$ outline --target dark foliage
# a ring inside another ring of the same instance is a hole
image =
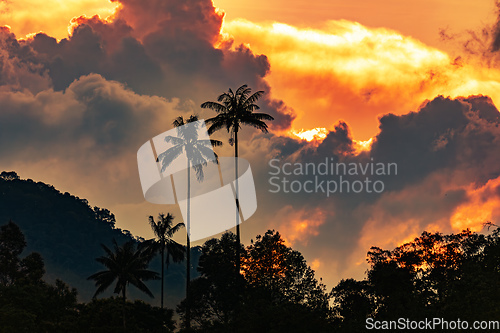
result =
[[[77,291],[60,280],[56,280],[54,285],[49,284],[42,280],[45,271],[42,257],[37,253],[32,253],[23,258],[19,257],[26,246],[24,236],[17,225],[11,221],[7,225],[0,227],[0,265],[1,269],[0,294],[0,333],[7,333],[28,332],[32,333],[45,332],[79,332],[83,333],[92,332],[124,332],[123,323],[123,314],[127,315],[127,326],[125,332],[174,332],[173,310],[155,307],[140,301],[126,302],[122,299],[111,298],[102,300],[94,300],[87,304],[77,304]],[[129,247],[133,247],[133,243],[127,243]]]
[[[495,320],[500,316],[500,229],[496,229],[493,233],[486,235],[473,233],[467,230],[457,234],[444,235],[439,233],[424,233],[413,241],[389,251],[374,247],[368,252],[368,261],[371,265],[365,281],[342,280],[332,291],[336,321],[342,332],[364,332],[366,318],[373,318],[377,320],[396,320],[400,318],[409,318],[413,320],[422,320],[426,318],[442,318],[449,321],[464,320],[468,321]]]
[[[192,282],[193,303],[192,308],[193,330],[197,332],[328,332],[329,315],[328,298],[324,286],[315,279],[314,273],[307,265],[301,254],[286,246],[278,232],[269,231],[262,237],[258,236],[256,242],[246,249],[239,249],[243,253],[242,274],[234,274],[236,263],[236,235],[229,233],[224,234],[220,240],[214,239],[208,241],[203,245],[199,268],[201,277]],[[185,309],[185,301],[177,309],[183,316]]]
[[[107,209],[90,206],[87,200],[71,195],[67,192],[63,194],[52,186],[41,182],[20,179],[16,173],[11,171],[0,173],[0,226],[12,219],[17,224],[24,235],[27,246],[25,251],[36,251],[43,257],[47,274],[44,277],[46,281],[53,282],[59,277],[79,290],[79,301],[90,301],[95,291],[94,284],[85,279],[102,268],[94,259],[102,255],[101,243],[111,248],[113,238],[120,244],[133,240],[138,243],[142,239],[136,239],[127,231],[115,227],[115,216]],[[172,307],[184,297],[185,263],[172,263],[165,277],[165,284],[170,292],[166,305]],[[139,291],[131,290],[131,297],[149,301],[149,297]],[[161,268],[160,258],[155,258],[151,264],[151,269],[159,272]],[[160,288],[160,282],[146,283],[155,295]],[[196,267],[199,255],[197,247],[192,249],[192,263]],[[193,270],[193,277],[197,277],[197,272]]]
[[[123,305],[123,299],[112,297],[110,298],[95,300],[89,303],[80,305],[79,308],[80,313],[79,324],[81,332],[104,333],[110,333],[115,332],[120,333],[124,332],[122,319]],[[125,332],[136,333],[140,333],[173,332],[175,327],[173,317],[173,310],[169,309],[162,309],[158,307],[154,307],[140,300],[133,302],[126,302],[125,309],[127,316],[127,326]]]

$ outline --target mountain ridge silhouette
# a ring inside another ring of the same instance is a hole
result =
[[[132,239],[137,242],[141,241],[141,237],[135,237],[127,230],[122,230],[114,226],[114,215],[107,210],[97,207],[92,208],[86,199],[82,199],[67,192],[62,193],[53,186],[40,181],[36,182],[30,179],[21,179],[14,171],[4,172],[0,173],[0,226],[6,224],[11,220],[18,225],[26,238],[27,246],[24,253],[39,252],[44,259],[46,271],[44,278],[47,282],[54,282],[57,277],[77,289],[79,301],[88,302],[95,292],[94,282],[86,279],[91,275],[105,268],[94,259],[105,254],[100,244],[111,246],[114,238],[120,244]],[[185,261],[178,263],[171,263],[165,275],[165,305],[172,308],[184,298],[185,282]],[[155,296],[154,300],[134,288],[129,288],[131,299],[140,299],[157,306],[160,300],[160,282],[150,281],[146,283]],[[197,267],[201,247],[193,247],[191,251],[192,267]],[[156,256],[148,267],[158,273],[161,269],[160,256]],[[98,298],[112,296],[112,288]],[[194,279],[199,275],[196,269],[192,269],[191,275]]]

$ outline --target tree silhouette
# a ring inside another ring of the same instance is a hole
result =
[[[74,331],[77,314],[77,294],[76,289],[72,289],[59,279],[55,280],[55,285],[51,285],[43,281],[45,270],[43,258],[39,253],[34,252],[22,258],[19,257],[27,245],[21,229],[13,222],[9,221],[6,225],[0,226],[0,332],[57,332]]]
[[[217,112],[217,116],[206,120],[206,123],[210,125],[208,130],[209,135],[225,127],[231,134],[230,144],[232,145],[234,141],[235,153],[235,183],[237,212],[236,213],[236,233],[237,243],[241,242],[239,223],[239,203],[238,196],[239,192],[238,183],[238,132],[242,125],[247,125],[258,129],[264,132],[268,132],[268,127],[264,120],[270,121],[275,119],[266,113],[257,113],[253,111],[260,109],[255,103],[264,93],[264,91],[257,91],[251,95],[251,89],[246,85],[242,85],[234,93],[231,89],[217,97],[217,102],[208,101],[202,104],[201,107],[211,109]],[[236,271],[240,273],[240,250],[237,246],[237,254]]]
[[[42,281],[45,271],[43,259],[39,253],[33,252],[22,259],[18,258],[27,246],[24,235],[19,227],[11,219],[8,223],[0,228],[0,286],[10,286],[20,282],[30,284],[36,284]]]
[[[25,238],[19,227],[11,221],[0,228],[0,285],[7,286],[12,284],[19,278],[20,274],[21,260],[19,256],[23,251],[26,246]]]
[[[191,291],[197,296],[192,301],[192,316],[195,332],[330,332],[326,328],[328,321],[328,295],[325,291],[325,286],[314,277],[314,271],[309,267],[301,254],[284,245],[284,241],[278,233],[269,230],[264,236],[258,236],[253,244],[246,248],[236,242],[236,236],[232,233],[224,233],[220,239],[209,239],[203,246],[198,269],[202,276],[192,281]],[[242,262],[243,275],[227,274],[228,270],[234,270],[236,258],[236,248],[239,244],[244,255]],[[178,307],[178,312],[185,313],[186,305],[183,301]]]
[[[19,180],[20,178],[17,174],[16,172],[12,171],[8,172],[6,171],[2,171],[0,174],[0,178],[6,180]]]
[[[186,225],[187,233],[186,284],[186,299],[187,303],[186,320],[186,327],[190,330],[190,303],[189,299],[190,271],[190,241],[189,237],[190,231],[190,171],[192,166],[196,173],[197,180],[201,182],[204,178],[203,167],[207,165],[207,160],[212,160],[217,164],[217,156],[213,151],[212,146],[221,146],[222,142],[215,140],[199,139],[198,127],[199,125],[197,116],[191,115],[187,120],[180,116],[173,121],[173,126],[177,128],[177,136],[166,136],[164,140],[174,145],[162,153],[158,155],[157,161],[162,163],[161,173],[177,158],[184,152],[187,159],[187,206]]]
[[[479,234],[466,230],[456,234],[446,234],[424,232],[412,241],[399,246],[392,250],[384,250],[378,247],[372,247],[368,253],[367,261],[371,266],[364,281],[342,280],[332,291],[334,313],[340,332],[366,332],[366,318],[372,318],[378,321],[391,321],[410,316],[416,321],[432,317],[453,321],[459,316],[461,320],[471,321],[486,320],[500,316],[500,284],[500,228],[487,235]]]
[[[113,239],[114,251],[102,244],[101,245],[107,255],[95,259],[108,269],[94,274],[87,278],[89,280],[96,280],[95,284],[97,288],[93,298],[105,291],[115,280],[117,281],[114,289],[114,293],[122,295],[123,303],[123,321],[124,329],[126,324],[125,319],[126,290],[128,284],[131,284],[151,297],[155,298],[143,281],[160,279],[157,273],[147,269],[148,266],[153,256],[151,249],[151,242],[147,241],[139,244],[136,249],[135,241],[129,241],[120,246]]]
[[[339,282],[337,286],[333,288],[330,295],[332,299],[334,299],[333,307],[336,317],[336,323],[339,327],[341,332],[365,332],[365,321],[367,317],[371,316],[375,309],[375,298],[371,286],[368,281],[357,281],[353,279],[344,279]]]
[[[185,247],[183,246],[172,239],[173,235],[185,224],[181,223],[173,224],[174,217],[169,213],[166,214],[160,213],[156,222],[152,216],[149,217],[149,223],[157,239],[154,243],[155,250],[159,250],[161,255],[161,307],[163,310],[164,300],[164,263],[167,263],[167,271],[171,257],[173,262],[181,262],[184,258]],[[166,253],[166,259],[165,256],[165,251]]]
[[[117,282],[114,291],[117,295],[121,293],[123,299],[126,300],[126,287],[130,283],[151,297],[154,297],[150,290],[142,281],[159,279],[158,273],[148,270],[147,268],[152,258],[152,254],[149,248],[152,244],[146,241],[140,244],[136,247],[134,241],[129,241],[119,247],[117,242],[113,239],[114,252],[104,245],[100,244],[106,253],[106,256],[101,256],[95,260],[104,265],[108,269],[91,275],[87,280],[95,280],[96,287],[98,287],[94,295],[94,298],[103,292],[116,280]]]
[[[201,276],[193,280],[190,287],[191,295],[197,295],[191,298],[190,308],[194,329],[209,332],[215,322],[226,327],[226,331],[236,332],[234,324],[237,306],[240,299],[235,297],[235,295],[241,296],[241,291],[245,289],[243,275],[227,274],[234,270],[236,255],[236,236],[232,233],[224,233],[220,239],[212,238],[204,243],[198,266],[198,270]],[[186,314],[187,308],[187,302],[183,301],[178,306],[178,311],[181,315]]]

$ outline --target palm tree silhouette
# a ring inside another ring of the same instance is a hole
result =
[[[212,147],[217,146],[221,146],[222,142],[215,140],[199,139],[198,128],[199,124],[197,116],[192,115],[186,120],[181,116],[177,117],[173,122],[173,126],[177,128],[177,136],[166,136],[164,140],[174,145],[162,153],[158,155],[157,162],[161,161],[162,166],[161,173],[178,157],[184,152],[187,159],[187,203],[186,226],[187,231],[186,286],[186,326],[189,331],[190,327],[190,303],[189,296],[190,274],[190,202],[190,192],[191,188],[190,181],[190,173],[191,167],[195,170],[198,181],[203,181],[204,177],[203,167],[207,165],[207,160],[211,160],[217,164],[217,156],[213,151]]]
[[[148,266],[153,256],[151,249],[151,241],[145,241],[135,246],[135,241],[131,240],[120,246],[113,239],[114,251],[102,244],[101,245],[107,255],[96,258],[96,260],[108,269],[94,274],[87,278],[89,280],[95,280],[96,291],[93,298],[102,293],[116,280],[117,281],[114,289],[114,293],[122,295],[123,303],[123,321],[125,329],[125,311],[126,293],[127,285],[131,284],[151,297],[154,298],[153,294],[143,282],[149,280],[155,280],[159,278],[157,273],[147,269]]]
[[[253,111],[261,109],[255,103],[264,93],[264,91],[257,91],[251,95],[251,89],[246,84],[241,86],[234,93],[231,89],[217,97],[217,102],[208,101],[202,104],[201,107],[211,109],[218,113],[216,116],[206,120],[207,124],[211,125],[208,129],[208,133],[211,134],[225,127],[231,134],[230,144],[235,146],[235,180],[236,202],[237,209],[236,216],[236,240],[239,245],[241,241],[239,223],[239,201],[238,196],[239,192],[238,183],[238,132],[242,125],[247,125],[259,129],[263,132],[268,133],[268,127],[264,120],[271,121],[275,119],[270,115],[265,113],[257,113]],[[237,245],[237,252],[236,271],[240,273],[240,247]]]
[[[173,262],[181,262],[184,258],[185,247],[183,246],[172,239],[173,235],[182,227],[184,226],[184,223],[177,223],[174,227],[173,222],[174,216],[168,212],[167,215],[160,213],[156,222],[155,221],[153,216],[149,216],[149,223],[157,239],[154,243],[154,250],[160,252],[161,256],[161,307],[163,310],[164,302],[164,263],[166,263],[168,269],[171,257]],[[165,257],[165,251],[166,253],[166,260]]]

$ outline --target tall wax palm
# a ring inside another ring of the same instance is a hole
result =
[[[97,261],[105,266],[106,270],[91,275],[87,280],[95,280],[95,285],[97,289],[93,297],[103,293],[115,280],[116,282],[114,293],[122,295],[123,303],[123,322],[125,328],[125,312],[126,290],[128,285],[131,284],[151,297],[155,298],[143,281],[154,280],[159,278],[157,273],[147,269],[153,255],[150,249],[151,245],[151,241],[146,241],[135,246],[135,241],[131,240],[120,246],[113,240],[114,251],[102,244],[101,245],[107,255],[96,258]]]
[[[171,257],[173,262],[181,262],[184,258],[185,247],[183,246],[172,239],[174,235],[180,228],[184,226],[184,223],[173,224],[174,217],[169,213],[166,214],[160,213],[156,222],[153,216],[149,216],[149,223],[156,237],[155,245],[155,249],[160,251],[161,257],[161,307],[163,310],[164,300],[164,263],[167,263],[167,271]]]
[[[213,151],[212,146],[221,146],[222,142],[215,140],[211,140],[199,139],[199,135],[197,125],[198,117],[192,114],[187,120],[180,116],[173,121],[173,126],[177,128],[177,136],[166,136],[165,141],[173,144],[173,146],[162,153],[158,155],[157,161],[162,163],[161,173],[178,157],[183,153],[187,158],[187,203],[186,226],[187,231],[186,282],[186,327],[190,330],[190,303],[189,296],[190,274],[190,241],[189,237],[190,231],[190,176],[191,168],[195,170],[198,181],[203,181],[204,177],[203,167],[207,165],[207,160],[212,160],[217,163],[217,156]]]
[[[268,132],[268,127],[265,121],[270,121],[275,120],[270,114],[253,112],[260,109],[255,103],[264,93],[264,91],[257,91],[251,95],[251,89],[246,85],[242,85],[234,93],[231,89],[217,97],[217,102],[208,101],[202,104],[201,107],[211,109],[218,113],[216,116],[205,121],[210,126],[207,131],[211,134],[225,127],[231,135],[230,144],[234,142],[235,154],[235,188],[237,196],[236,203],[237,208],[236,217],[236,232],[237,244],[241,243],[239,223],[239,203],[238,196],[239,192],[238,183],[238,133],[242,125],[250,126],[258,129],[265,133]],[[237,251],[236,271],[240,273],[240,247],[238,244]]]

